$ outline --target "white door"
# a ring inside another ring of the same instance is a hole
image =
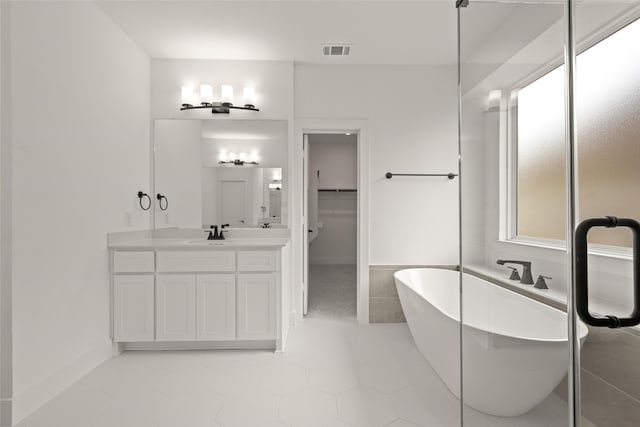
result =
[[[194,274],[182,274],[170,275],[157,275],[156,286],[156,323],[157,329],[156,333],[158,341],[168,341],[195,340],[196,337],[195,330],[196,319],[195,314],[196,310],[195,287],[196,279]]]
[[[154,341],[154,277],[150,275],[115,275],[114,280],[114,340],[120,342]]]
[[[237,335],[239,340],[262,339],[276,339],[276,306],[277,277],[275,273],[269,274],[239,274],[237,282],[237,306],[238,324]]]
[[[307,316],[308,310],[308,263],[309,241],[308,209],[309,189],[308,175],[309,165],[309,147],[308,136],[306,133],[303,138],[303,204],[302,226],[303,246],[303,254],[302,258],[303,272],[302,278],[303,288],[303,314]]]
[[[246,220],[245,197],[245,181],[225,181],[221,181],[221,219],[223,224],[240,225],[244,225]]]
[[[196,340],[236,340],[236,293],[235,274],[197,274],[196,279]]]

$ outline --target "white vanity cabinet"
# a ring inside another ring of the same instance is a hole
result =
[[[237,287],[238,293],[237,302],[238,324],[238,339],[245,340],[267,340],[276,338],[276,323],[277,315],[276,311],[277,287],[277,276],[273,273],[268,274],[238,274],[238,282]]]
[[[149,251],[114,252],[112,268],[113,272],[113,335],[115,341],[132,341],[145,342],[154,340],[154,310],[154,253]]]
[[[236,281],[235,274],[158,274],[156,280],[156,340],[161,341],[203,341],[236,340]]]
[[[196,279],[196,340],[236,340],[236,279],[235,274],[197,274]]]
[[[113,333],[115,341],[130,341],[145,342],[154,340],[154,275],[115,275],[113,279],[113,295],[114,299],[113,322]]]
[[[113,313],[114,341],[129,343],[154,341],[158,343],[184,342],[181,348],[188,348],[188,342],[222,342],[226,346],[234,346],[230,342],[263,341],[278,341],[278,321],[280,277],[280,250],[271,248],[258,250],[224,248],[208,250],[158,250],[147,252],[113,251],[113,275],[114,297]],[[193,348],[201,348],[202,344],[194,344]]]
[[[157,341],[232,340],[236,339],[235,322],[235,289],[236,251],[215,251],[157,251],[156,304],[156,337]]]
[[[156,309],[155,313],[156,337],[157,341],[190,341],[195,340],[196,320],[196,281],[194,275],[184,274],[159,274],[156,278]]]

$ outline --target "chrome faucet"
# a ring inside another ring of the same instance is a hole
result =
[[[522,278],[520,283],[525,284],[534,284],[532,277],[531,268],[531,262],[514,260],[506,260],[498,259],[496,263],[500,265],[509,264],[518,264],[523,266]]]

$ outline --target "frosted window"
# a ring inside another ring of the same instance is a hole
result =
[[[577,125],[579,210],[581,219],[610,215],[640,219],[640,59],[636,47],[640,41],[640,21],[636,21],[579,55],[577,59],[576,110]],[[564,68],[563,65],[518,91],[517,122],[517,174],[518,180],[517,217],[517,234],[521,236],[563,240],[565,236],[565,168],[564,123]],[[599,244],[630,247],[631,243],[630,234],[624,229],[614,230],[595,229],[590,234],[590,242]]]

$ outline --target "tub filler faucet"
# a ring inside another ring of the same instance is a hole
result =
[[[531,267],[531,262],[526,261],[510,260],[506,260],[498,259],[496,263],[500,265],[509,264],[518,264],[523,266],[522,277],[520,283],[523,284],[535,284],[532,278]]]

